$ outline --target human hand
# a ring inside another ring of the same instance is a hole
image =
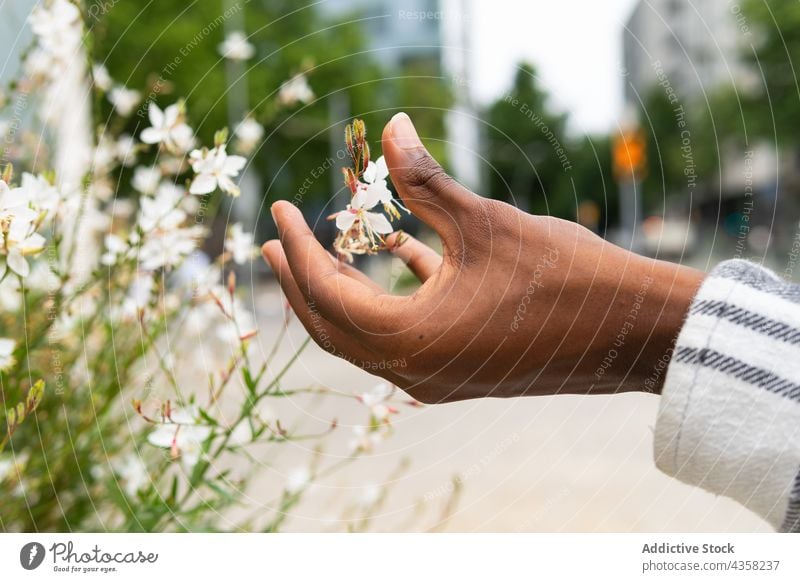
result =
[[[313,339],[325,349],[389,380],[422,402],[433,403],[475,398],[568,393],[606,393],[635,390],[660,391],[673,343],[704,274],[686,267],[642,257],[610,244],[575,223],[550,217],[529,215],[507,204],[475,195],[449,177],[425,150],[408,116],[401,112],[383,129],[382,150],[394,185],[406,206],[441,236],[442,256],[412,237],[394,250],[423,283],[412,296],[390,295],[356,269],[335,259],[317,242],[299,210],[288,202],[277,202],[271,207],[281,240],[269,241],[261,248],[298,317]]]

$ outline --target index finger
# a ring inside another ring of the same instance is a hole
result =
[[[278,228],[280,238],[291,272],[301,291],[310,302],[314,304],[321,315],[343,329],[347,329],[352,333],[367,334],[384,315],[380,317],[382,305],[389,296],[378,294],[377,290],[339,272],[328,253],[316,239],[299,210],[291,203],[280,201],[272,205],[272,214]]]

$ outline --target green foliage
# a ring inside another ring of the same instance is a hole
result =
[[[599,212],[597,225],[599,233],[603,233],[607,228],[616,224],[619,214],[617,185],[614,179],[611,160],[611,142],[607,135],[586,136],[580,140],[576,140],[571,149],[570,157],[574,168],[570,173],[569,180],[561,181],[567,184],[562,189],[568,188],[575,205],[589,202],[594,204]],[[572,213],[566,216],[571,219],[575,217],[575,211],[571,209]]]
[[[796,145],[798,141],[796,128],[800,125],[800,89],[799,72],[795,63],[800,62],[800,5],[796,2],[768,2],[764,0],[744,0],[742,14],[751,33],[742,49],[743,57],[758,77],[760,85],[753,94],[742,96],[750,132],[772,138],[776,135],[787,144]]]
[[[544,133],[548,127],[555,139],[564,144],[565,117],[550,113],[546,94],[537,81],[535,68],[529,64],[521,64],[510,90],[493,104],[488,111],[488,149],[491,167],[490,190],[492,197],[513,202],[523,208],[542,214],[563,214],[571,205],[571,194],[555,191],[564,172],[551,142]]]
[[[595,203],[601,212],[600,224],[607,224],[616,218],[616,186],[611,175],[609,146],[607,137],[585,137],[577,140],[568,135],[566,127],[566,116],[552,113],[548,104],[548,95],[538,82],[534,65],[523,63],[519,67],[510,90],[493,104],[488,111],[487,150],[491,166],[489,186],[492,197],[510,202],[531,212],[575,219],[578,205],[589,200]]]
[[[263,147],[256,152],[253,167],[261,173],[269,198],[292,198],[307,178],[340,148],[341,138],[337,132],[332,143],[330,125],[344,121],[330,116],[362,117],[373,130],[371,141],[379,140],[380,129],[388,120],[387,108],[405,108],[412,111],[421,135],[443,136],[444,111],[451,101],[447,84],[441,78],[438,63],[423,60],[410,62],[397,71],[386,71],[369,55],[363,25],[349,15],[332,22],[325,21],[313,4],[301,8],[289,1],[257,1],[241,4],[229,19],[229,28],[243,28],[256,50],[256,56],[240,66],[230,64],[218,54],[218,46],[225,38],[224,6],[222,2],[204,2],[185,5],[162,2],[146,3],[118,2],[96,26],[95,61],[105,62],[114,80],[154,97],[162,107],[185,95],[191,123],[204,143],[210,142],[216,128],[230,125],[228,102],[246,92],[248,106],[257,120],[273,126]],[[297,111],[276,112],[273,105],[278,87],[292,76],[305,70],[317,100]],[[337,163],[302,189],[304,201],[327,201],[332,196],[331,185],[339,182]],[[331,110],[331,97],[344,102],[344,111]],[[134,115],[127,130],[133,132],[144,120]],[[105,103],[103,120],[111,114],[110,107]]]

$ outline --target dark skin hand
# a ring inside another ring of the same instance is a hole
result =
[[[317,242],[299,210],[288,202],[276,202],[271,209],[281,238],[267,242],[261,249],[302,324],[321,347],[391,381],[422,402],[433,403],[475,398],[572,393],[609,393],[640,390],[659,392],[671,350],[689,306],[705,275],[687,267],[642,257],[611,244],[575,223],[550,217],[530,215],[507,204],[477,196],[448,176],[427,152],[405,113],[395,116],[383,131],[382,146],[394,186],[406,206],[442,238],[442,256],[412,237],[395,250],[423,284],[412,296],[398,296],[389,294],[356,269],[336,260]]]

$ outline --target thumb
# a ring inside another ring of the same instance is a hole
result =
[[[438,233],[446,246],[452,250],[463,246],[466,221],[481,199],[460,184],[447,174],[428,152],[421,141],[410,118],[402,112],[395,115],[384,129],[382,139],[382,151],[394,185],[403,201],[411,211]]]

